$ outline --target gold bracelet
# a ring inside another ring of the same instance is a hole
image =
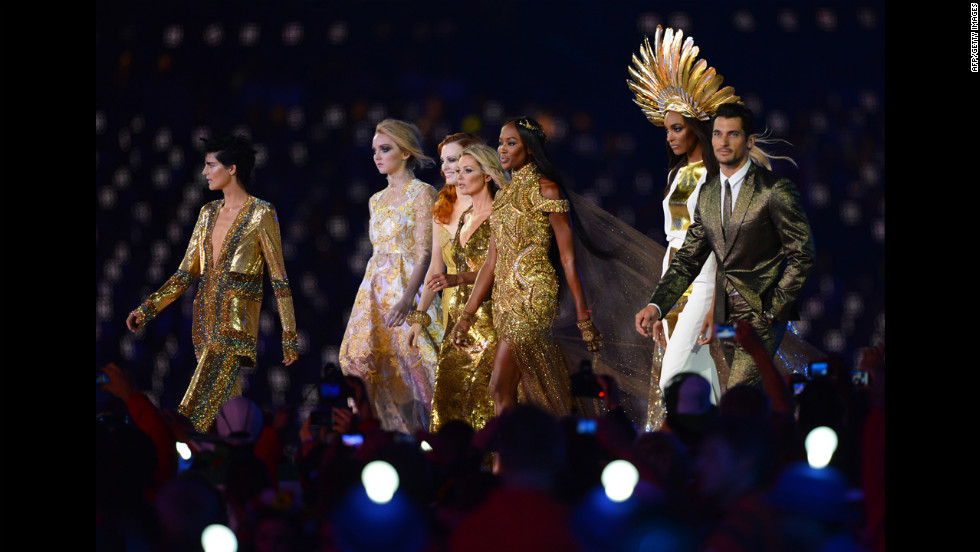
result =
[[[468,320],[471,324],[476,322],[476,316],[474,313],[470,313],[462,309],[461,308],[459,316],[462,319]]]
[[[591,319],[588,320],[577,322],[577,327],[581,330],[583,341],[585,341],[587,346],[590,351],[595,352],[602,348],[603,335],[596,329]]]
[[[406,320],[412,325],[416,324],[420,324],[424,327],[428,327],[431,323],[431,318],[428,313],[417,310],[413,310],[407,315]]]

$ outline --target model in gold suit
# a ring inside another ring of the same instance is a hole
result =
[[[464,346],[469,340],[467,332],[473,324],[477,307],[491,289],[494,307],[494,325],[499,336],[490,388],[497,415],[520,402],[531,402],[558,417],[571,413],[571,403],[568,370],[562,353],[555,341],[552,328],[558,308],[558,279],[547,255],[553,239],[557,245],[565,278],[574,302],[582,338],[596,351],[601,345],[601,337],[592,323],[574,256],[573,231],[569,216],[569,205],[557,180],[558,176],[544,153],[543,143],[547,139],[540,123],[523,116],[505,124],[500,133],[498,151],[502,167],[512,171],[512,182],[496,196],[490,220],[492,234],[487,259],[479,273],[472,293],[450,337],[455,346]]]
[[[459,156],[456,189],[460,196],[470,198],[471,205],[461,218],[451,244],[451,258],[447,264],[448,273],[435,275],[427,281],[426,287],[433,291],[443,290],[444,306],[448,312],[449,324],[454,325],[459,318],[461,310],[469,299],[476,277],[488,254],[491,234],[489,218],[493,203],[493,193],[508,182],[495,151],[483,144],[466,147]],[[467,347],[458,349],[444,339],[440,352],[433,398],[430,431],[437,431],[445,422],[455,419],[465,421],[476,430],[482,428],[495,413],[489,390],[498,335],[493,327],[493,301],[488,299],[479,304],[469,331],[469,341]]]
[[[202,208],[184,257],[176,273],[160,288],[127,317],[127,328],[135,332],[183,293],[198,276],[201,280],[193,305],[192,338],[198,363],[178,411],[190,419],[198,432],[205,432],[211,427],[218,409],[228,398],[242,394],[237,379],[240,366],[255,366],[260,306],[262,302],[262,275],[267,264],[283,328],[283,363],[288,367],[298,356],[296,328],[292,300],[283,260],[279,227],[274,208],[271,204],[248,194],[245,189],[255,162],[255,151],[248,139],[226,135],[206,141],[205,166],[202,173],[207,179],[209,189],[223,191],[224,199],[210,202]]]

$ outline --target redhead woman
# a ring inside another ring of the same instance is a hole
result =
[[[447,270],[449,275],[455,274],[455,266],[451,261],[452,239],[462,214],[473,204],[469,195],[459,195],[456,190],[458,161],[463,148],[483,142],[478,136],[468,133],[456,133],[447,136],[439,145],[437,149],[441,164],[441,171],[445,180],[445,184],[439,193],[432,211],[432,251],[428,269],[424,277],[425,282]],[[422,324],[426,319],[419,315],[411,314],[410,345],[417,349],[419,337],[423,332],[431,334],[432,328]],[[423,312],[427,311],[436,296],[436,292],[427,285],[422,290],[416,310]],[[454,306],[443,302],[443,328],[450,327],[447,322],[448,315]],[[441,341],[442,335],[431,337]]]
[[[357,294],[340,350],[339,362],[344,373],[359,377],[364,381],[376,415],[385,431],[411,433],[428,427],[437,355],[436,343],[426,334],[416,348],[410,347],[408,317],[414,306],[429,262],[432,245],[432,210],[436,195],[435,188],[415,178],[413,169],[433,165],[434,161],[423,153],[421,132],[414,124],[387,118],[377,125],[372,144],[373,160],[380,174],[386,176],[387,186],[369,199],[370,235],[373,251]],[[435,300],[423,314],[434,322],[434,335],[442,335],[442,316],[439,302]]]

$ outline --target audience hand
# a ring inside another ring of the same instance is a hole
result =
[[[332,408],[332,419],[333,425],[332,430],[342,434],[346,434],[352,429],[354,416],[352,411],[349,408],[336,406]]]
[[[102,388],[126,402],[132,394],[136,393],[136,390],[132,383],[132,377],[114,364],[110,363],[100,370],[108,375],[109,382],[102,385]]]
[[[294,420],[296,413],[295,405],[287,404],[279,408],[276,412],[273,419],[272,426],[273,430],[280,434],[289,427],[290,423]]]
[[[866,347],[861,349],[861,357],[859,365],[859,369],[872,374],[882,367],[884,362],[884,345],[880,343],[873,347]]]
[[[765,355],[765,347],[761,338],[749,322],[737,319],[732,322],[735,329],[735,336],[736,342],[740,344],[746,352],[754,357],[760,353]]]

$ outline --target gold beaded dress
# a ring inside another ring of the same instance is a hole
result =
[[[135,310],[136,322],[140,327],[180,296],[198,276],[201,280],[193,304],[192,339],[198,363],[178,411],[190,419],[198,432],[206,432],[212,424],[218,409],[228,398],[242,394],[237,378],[240,366],[254,366],[256,361],[256,343],[262,299],[262,275],[267,264],[281,320],[283,351],[285,360],[296,359],[298,355],[297,337],[292,298],[284,265],[279,227],[275,211],[272,204],[249,195],[227,233],[217,259],[213,259],[212,235],[217,216],[225,200],[212,201],[202,208],[183,259],[176,273]]]
[[[457,350],[448,339],[443,341],[436,373],[430,431],[435,432],[447,421],[455,419],[465,421],[476,430],[481,429],[494,415],[494,406],[489,393],[489,384],[492,373],[497,336],[493,326],[493,302],[491,298],[481,303],[475,314],[475,321],[470,327],[467,335],[470,345],[464,350]],[[448,273],[477,272],[486,260],[490,241],[490,222],[488,218],[472,233],[464,244],[460,244],[460,235],[469,213],[472,217],[472,206],[460,218],[454,239],[450,240],[449,255],[446,264]],[[443,292],[443,310],[448,316],[446,328],[454,327],[459,317],[459,313],[471,295],[473,285],[461,284]]]
[[[557,417],[569,414],[571,407],[568,370],[562,353],[555,341],[552,329],[557,313],[559,283],[547,253],[554,237],[549,218],[550,213],[564,213],[568,211],[568,200],[553,200],[541,196],[539,180],[543,175],[533,162],[512,172],[512,183],[497,193],[489,220],[496,245],[497,256],[492,294],[494,327],[500,340],[505,340],[509,345],[521,374],[518,401],[532,403]]]
[[[456,269],[453,260],[453,234],[447,229],[446,225],[439,224],[439,229],[436,237],[446,270],[446,274],[456,274]],[[451,309],[448,303],[452,295],[444,292],[442,296],[443,327],[449,329],[453,327],[448,321]]]
[[[433,321],[419,337],[419,352],[411,352],[408,339],[410,326],[407,322],[389,329],[384,320],[386,315],[402,296],[405,291],[414,267],[419,259],[429,260],[432,244],[432,209],[436,194],[434,187],[414,178],[401,195],[386,201],[385,189],[373,195],[369,201],[369,233],[374,252],[367,264],[364,277],[358,290],[339,352],[339,363],[344,374],[355,375],[363,380],[383,430],[404,433],[428,428],[438,350],[443,334],[443,319],[440,300],[435,297],[427,312]],[[418,299],[418,290],[414,290],[416,303]]]

